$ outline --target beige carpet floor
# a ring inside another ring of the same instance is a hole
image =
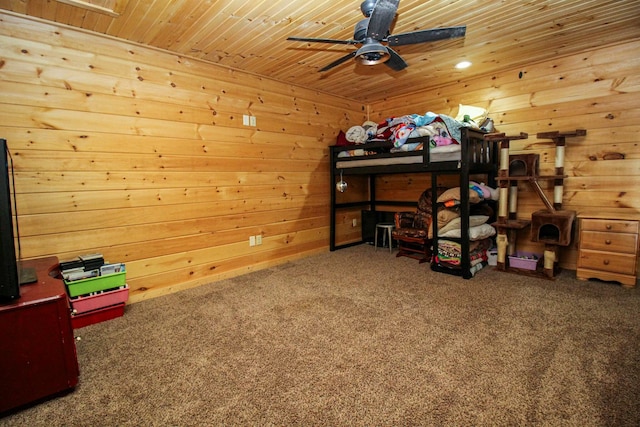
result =
[[[344,426],[540,425],[581,426],[640,426],[640,291],[608,283],[576,280],[573,272],[565,271],[554,282],[485,269],[470,280],[431,271],[427,265],[364,245],[316,256],[193,289],[127,306],[125,316],[76,330],[81,381],[74,391],[0,419],[1,426],[196,426],[209,425]]]

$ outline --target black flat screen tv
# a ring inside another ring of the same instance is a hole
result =
[[[0,163],[1,167],[0,174],[0,302],[14,301],[20,297],[20,285],[33,282],[37,280],[34,269],[25,269],[21,267],[20,250],[16,251],[13,219],[16,204],[12,202],[12,173],[13,167],[5,138],[0,140]]]

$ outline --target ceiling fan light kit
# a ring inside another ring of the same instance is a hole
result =
[[[364,65],[375,65],[380,63],[385,62],[389,59],[389,52],[386,47],[374,40],[360,47],[356,53],[356,55],[360,61]]]
[[[354,38],[350,40],[344,40],[297,37],[290,37],[286,40],[296,41],[354,45],[363,45],[355,51],[351,52],[319,70],[321,72],[327,71],[347,61],[352,58],[356,58],[361,64],[369,66],[383,63],[395,71],[400,71],[408,66],[402,57],[388,46],[398,46],[431,42],[440,40],[464,37],[466,33],[466,26],[462,26],[413,31],[394,35],[390,35],[390,29],[397,12],[400,0],[366,0],[361,3],[360,9],[365,17],[356,24],[354,31]]]

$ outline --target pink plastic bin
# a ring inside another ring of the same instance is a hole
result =
[[[509,267],[535,271],[539,267],[537,266],[542,266],[543,255],[541,254],[521,251],[516,251],[515,256],[509,256]]]
[[[128,298],[129,288],[127,284],[125,287],[94,295],[81,296],[70,299],[71,305],[75,314],[81,314],[90,311],[126,302]]]
[[[123,316],[124,313],[125,303],[122,303],[102,308],[81,314],[71,316],[72,328],[77,329],[93,324]]]

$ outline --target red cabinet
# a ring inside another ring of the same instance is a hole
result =
[[[0,413],[73,388],[78,382],[79,371],[67,295],[63,281],[54,277],[59,262],[55,256],[24,262],[26,266],[36,267],[38,282],[21,286],[21,297],[14,302],[0,304]]]

